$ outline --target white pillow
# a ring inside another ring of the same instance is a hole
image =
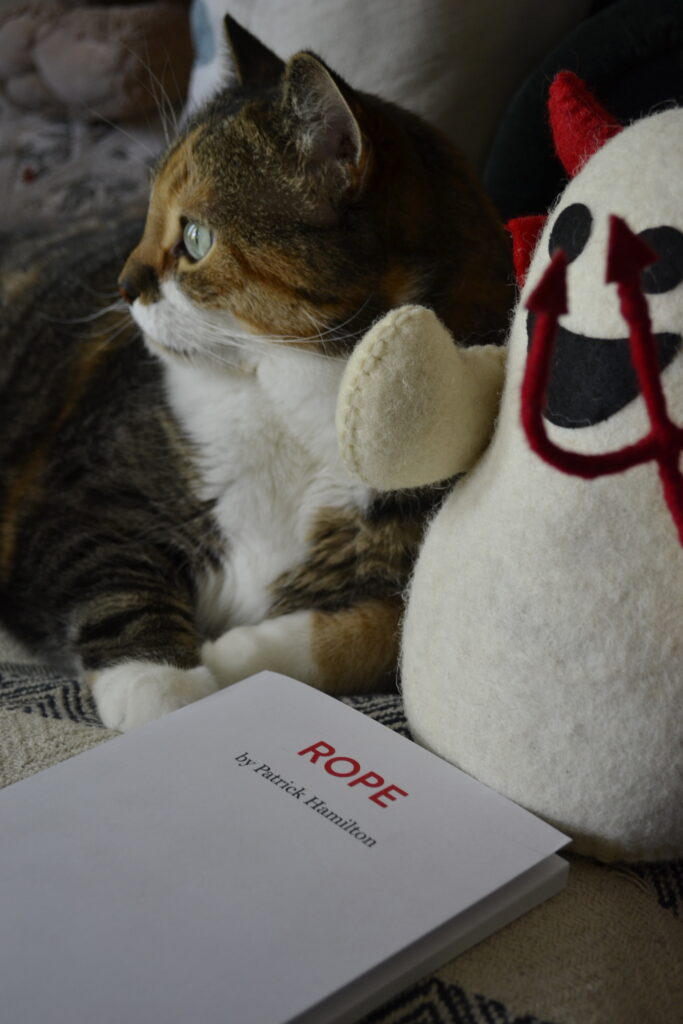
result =
[[[477,166],[481,166],[501,112],[516,87],[543,56],[587,14],[591,0],[434,0],[194,0],[193,20],[198,56],[190,87],[189,107],[198,105],[222,84],[228,65],[221,23],[226,11],[283,59],[302,49],[312,49],[354,87],[371,92],[413,110],[446,132]]]

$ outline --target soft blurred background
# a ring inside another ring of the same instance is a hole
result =
[[[221,23],[226,11],[283,58],[303,48],[314,50],[354,86],[376,93],[416,111],[446,132],[475,163],[504,218],[547,208],[562,182],[545,127],[544,99],[549,79],[562,66],[579,72],[616,115],[626,120],[661,104],[682,98],[683,6],[679,0],[415,0],[149,0],[143,2],[76,0],[0,0],[0,237],[4,251],[47,228],[67,229],[76,220],[117,216],[144,208],[150,167],[186,111],[204,100],[230,76]]]
[[[419,112],[444,129],[481,168],[505,106],[528,72],[596,6],[589,0],[364,0],[166,0],[109,3],[104,0],[0,0],[0,232],[14,236],[17,229],[135,208],[147,195],[147,171],[186,105],[193,106],[215,90],[229,71],[222,34],[222,18],[227,11],[284,58],[302,47],[315,50],[356,87],[373,91]]]

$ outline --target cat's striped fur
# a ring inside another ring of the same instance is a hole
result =
[[[262,668],[280,669],[334,692],[383,687],[395,677],[401,597],[429,510],[440,492],[378,496],[349,478],[337,454],[334,418],[337,387],[350,348],[380,313],[408,301],[430,305],[464,341],[498,340],[510,304],[507,243],[488,203],[449,144],[416,118],[380,101],[354,92],[310,54],[296,55],[286,66],[235,25],[230,33],[240,81],[218,96],[187,128],[156,169],[146,225],[130,256],[126,230],[87,236],[25,276],[2,327],[0,366],[0,618],[32,643],[74,658],[91,684],[105,724],[126,729]],[[194,262],[182,244],[183,228],[188,219],[214,231],[209,254]],[[99,303],[125,261],[120,283],[134,318]]]

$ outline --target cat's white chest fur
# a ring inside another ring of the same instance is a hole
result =
[[[246,371],[168,363],[166,369],[168,397],[176,416],[195,445],[202,482],[202,497],[215,502],[215,516],[225,540],[225,558],[221,571],[207,574],[202,583],[198,607],[200,626],[214,636],[235,625],[260,622],[268,613],[274,579],[306,559],[310,530],[319,511],[326,507],[366,506],[369,498],[369,489],[350,480],[337,451],[335,412],[338,388],[345,361],[285,347],[270,346]]]

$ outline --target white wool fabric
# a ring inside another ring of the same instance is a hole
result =
[[[341,387],[337,409],[337,424],[341,455],[350,471],[363,481],[386,491],[418,486],[437,480],[444,480],[470,468],[490,438],[503,381],[505,349],[490,345],[462,348],[454,344],[452,336],[432,311],[420,306],[406,306],[389,312],[371,329],[349,359]]]
[[[414,737],[461,768],[570,833],[577,851],[608,860],[681,857],[683,850],[683,554],[654,463],[588,482],[545,465],[530,449],[520,425],[520,388],[527,350],[525,299],[549,263],[548,239],[558,215],[572,203],[586,204],[594,222],[586,247],[568,267],[569,313],[560,320],[570,331],[609,342],[629,335],[618,309],[615,286],[604,284],[608,216],[617,213],[636,232],[668,224],[683,232],[680,173],[683,162],[683,110],[669,110],[637,122],[609,141],[569,184],[549,218],[537,248],[511,331],[505,388],[494,440],[472,472],[455,487],[428,530],[410,589],[402,652],[403,696]],[[548,425],[549,435],[564,448],[586,452],[609,452],[641,437],[650,427],[641,395],[601,422],[577,430]],[[648,296],[654,331],[679,334],[683,327],[683,283],[673,290]],[[672,417],[683,424],[683,357],[679,353],[661,374]]]

